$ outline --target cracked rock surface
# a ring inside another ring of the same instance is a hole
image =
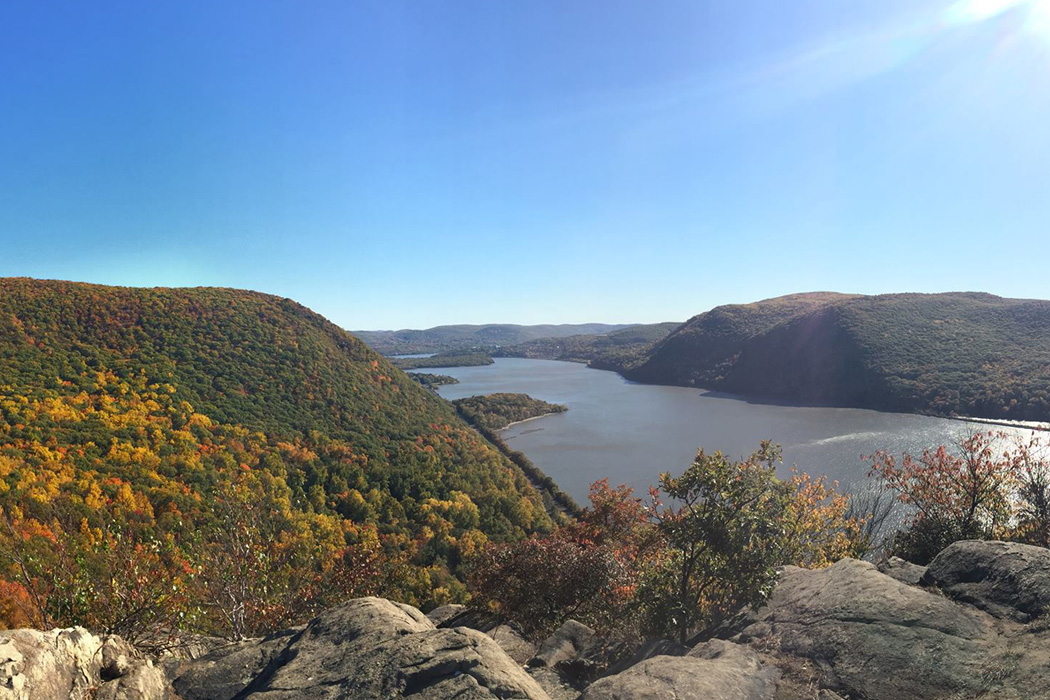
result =
[[[377,598],[362,598],[324,613],[299,632],[284,638],[244,643],[233,649],[219,650],[187,665],[173,684],[177,693],[187,700],[347,700],[361,698],[411,697],[423,700],[507,698],[546,700],[547,696],[525,671],[505,654],[491,637],[468,628],[439,629],[416,609]],[[214,679],[242,677],[245,683],[223,683],[221,693]]]
[[[783,670],[806,668],[814,684],[855,700],[928,698],[933,699],[980,698],[1010,700],[1050,697],[1050,639],[1041,627],[996,618],[977,608],[954,601],[939,590],[910,586],[882,573],[869,563],[845,559],[822,571],[786,567],[771,598],[762,608],[738,621],[735,641],[747,642],[765,651]]]
[[[695,648],[685,656],[656,656],[649,658],[619,674],[601,679],[589,686],[580,700],[774,700],[779,672],[775,667],[765,665],[754,651],[744,646],[720,640],[713,640]]]

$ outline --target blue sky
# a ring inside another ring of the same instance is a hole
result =
[[[10,0],[0,4],[0,274],[133,285],[242,287],[292,297],[351,329],[418,327],[460,322],[678,321],[716,305],[811,290],[862,292],[980,290],[1011,296],[1050,298],[1050,0],[920,0],[444,1],[45,2]]]

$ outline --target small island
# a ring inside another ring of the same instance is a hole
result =
[[[408,376],[423,386],[434,391],[440,386],[458,384],[459,380],[454,377],[448,375],[417,372],[409,372]]]
[[[514,423],[545,415],[564,412],[568,410],[566,405],[554,404],[540,400],[521,393],[495,393],[489,395],[469,397],[452,401],[460,415],[475,425],[493,431],[501,430]]]
[[[392,358],[393,363],[402,370],[428,368],[481,366],[494,364],[493,358],[482,352],[452,352],[432,355],[428,357]]]

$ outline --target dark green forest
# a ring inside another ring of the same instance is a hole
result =
[[[858,296],[818,293],[783,297],[745,305],[724,306],[696,316],[650,350],[642,363],[620,368],[628,378],[640,381],[703,387],[760,398],[826,405],[853,406],[895,411],[1039,421],[1050,420],[1050,301],[1010,299],[979,293],[913,294]]]
[[[480,351],[485,352],[535,339],[584,334],[599,334],[626,328],[630,324],[613,324],[587,323],[583,324],[551,324],[529,325],[504,324],[466,325],[446,325],[423,330],[373,331],[352,331],[353,334],[378,352],[387,356],[394,355]]]
[[[493,431],[501,430],[512,423],[549,414],[565,412],[569,409],[564,405],[548,403],[521,393],[495,393],[493,394],[457,399],[452,402],[456,409],[474,425],[479,425]]]

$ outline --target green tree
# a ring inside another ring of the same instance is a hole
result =
[[[759,449],[741,462],[733,461],[721,453],[707,454],[701,449],[688,469],[678,478],[665,473],[660,476],[661,489],[670,500],[664,507],[653,488],[653,516],[669,547],[661,564],[652,568],[642,587],[641,596],[649,626],[656,631],[673,632],[683,644],[695,630],[715,624],[733,611],[760,601],[771,592],[789,533],[783,518],[796,498],[790,483],[777,480],[774,469],[780,460],[780,448],[765,440]]]

